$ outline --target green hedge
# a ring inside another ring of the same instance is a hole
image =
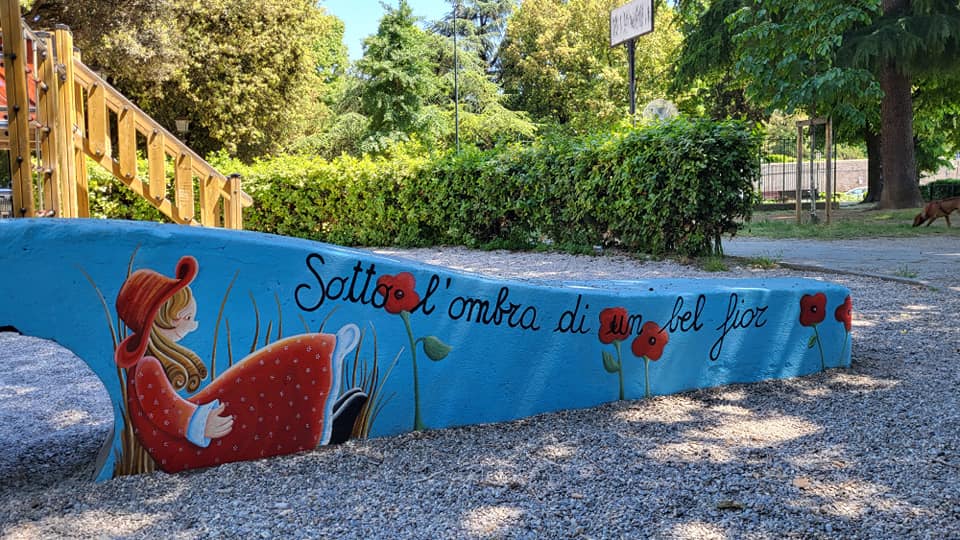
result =
[[[117,179],[109,172],[91,159],[87,159],[89,207],[91,217],[149,221],[172,222],[145,199],[141,197]],[[147,163],[141,158],[138,162],[138,169],[141,178],[145,178]]]
[[[920,186],[921,193],[924,199],[928,201],[942,199],[951,197],[960,196],[960,179],[943,179]]]
[[[570,249],[588,249],[594,245],[617,245],[630,250],[652,254],[707,255],[721,252],[720,234],[736,232],[739,223],[750,218],[755,199],[751,183],[758,172],[757,156],[761,137],[752,127],[744,123],[676,120],[629,131],[574,138],[553,138],[530,145],[432,155],[400,146],[388,156],[356,158],[345,156],[330,161],[300,156],[284,156],[247,165],[220,156],[211,160],[221,171],[243,175],[243,188],[256,203],[243,213],[246,229],[352,245],[387,245],[414,246],[454,244],[475,247],[527,248],[545,242]]]

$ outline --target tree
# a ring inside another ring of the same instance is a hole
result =
[[[936,70],[955,72],[960,61],[960,18],[956,14],[960,7],[955,0],[860,0],[852,1],[830,0],[763,0],[740,8],[729,20],[735,28],[734,42],[738,46],[736,70],[747,82],[748,94],[754,99],[788,111],[804,108],[810,115],[831,116],[844,129],[861,131],[866,139],[871,165],[871,191],[875,192],[876,161],[882,161],[884,187],[880,195],[880,206],[886,208],[914,207],[921,202],[917,181],[915,144],[929,150],[936,145],[915,139],[912,100],[914,76]],[[879,136],[873,131],[879,125]]]
[[[791,0],[763,0],[757,4],[746,3],[728,18],[735,50],[734,72],[745,82],[748,98],[770,110],[777,109],[787,112],[803,111],[809,116],[832,117],[837,140],[865,139],[868,152],[868,182],[871,187],[879,184],[879,147],[876,143],[879,139],[874,129],[878,115],[877,105],[883,94],[870,71],[843,64],[838,58],[845,32],[869,23],[877,13],[876,0],[816,0],[808,2],[798,2]]]
[[[677,3],[677,8],[683,40],[673,67],[670,88],[674,93],[689,92],[694,103],[681,103],[681,107],[688,108],[692,105],[702,107],[707,115],[715,119],[738,118],[758,121],[765,118],[763,107],[748,101],[743,81],[734,76],[733,67],[736,59],[732,28],[727,23],[727,17],[746,5],[747,0],[716,0],[706,3],[701,0],[682,0]]]
[[[914,82],[926,74],[935,78],[958,73],[960,69],[960,3],[955,0],[882,0],[882,15],[863,28],[848,35],[847,51],[852,57],[851,64],[868,68],[877,75],[883,94],[881,105],[881,138],[884,185],[879,203],[881,208],[906,208],[918,206],[923,202],[917,183],[913,100]]]
[[[172,131],[177,117],[192,120],[186,143],[202,154],[223,148],[244,160],[289,148],[297,139],[311,133],[328,112],[322,100],[347,61],[342,41],[343,25],[310,0],[174,0],[118,2],[110,0],[89,0],[80,6],[75,2],[40,0],[31,7],[45,26],[60,23],[71,25],[85,62],[102,72],[110,82]]]
[[[844,32],[859,24],[867,24],[872,19],[871,0],[819,0],[808,2],[798,2],[794,0],[762,0],[758,7],[744,6],[728,18],[734,29],[733,42],[736,48],[734,70],[746,81],[747,96],[755,102],[765,104],[770,110],[777,109],[790,113],[802,109],[812,116],[830,116],[861,127],[866,121],[865,106],[879,98],[879,91],[870,72],[864,69],[840,67],[835,60]]]
[[[455,127],[453,123],[459,117],[461,143],[489,149],[498,143],[532,138],[536,132],[536,126],[525,112],[511,110],[504,105],[505,96],[498,86],[488,77],[487,64],[477,49],[465,49],[458,46],[457,62],[459,66],[458,81],[459,115],[456,114],[457,98],[454,87],[454,59],[452,38],[432,33],[433,46],[438,90],[434,103],[442,112],[447,124],[441,134],[447,146],[453,146]]]
[[[178,20],[170,15],[177,11],[176,0],[133,0],[122,2],[107,0],[89,0],[82,3],[68,0],[36,0],[26,3],[24,17],[34,28],[51,28],[58,24],[66,24],[73,32],[75,45],[82,51],[84,61],[94,69],[106,74],[112,79],[141,79],[159,83],[171,77],[186,58],[177,38],[179,31]]]
[[[514,7],[514,0],[448,0],[451,6],[450,14],[431,24],[431,29],[440,35],[452,37],[456,26],[458,43],[467,51],[474,52],[483,62],[487,73],[493,74],[498,71],[500,46],[504,36],[507,19]],[[453,17],[455,10],[457,16],[455,24]]]
[[[501,50],[501,81],[512,108],[529,112],[534,119],[556,123],[575,130],[588,130],[609,126],[627,117],[628,103],[627,65],[624,47],[611,48],[609,42],[609,15],[611,10],[620,4],[620,0],[526,0],[508,19],[506,34]],[[669,23],[674,14],[669,8],[663,7],[656,12],[654,32],[637,40],[636,54],[637,100],[641,107],[646,101],[669,96],[667,89],[667,67],[681,40],[680,33]]]
[[[388,8],[380,22],[377,33],[364,41],[364,55],[355,65],[361,81],[359,89],[361,112],[370,119],[369,129],[372,138],[388,140],[400,135],[413,134],[422,127],[418,122],[425,104],[436,92],[434,72],[426,33],[415,25],[416,20],[406,0],[401,0],[396,9]]]

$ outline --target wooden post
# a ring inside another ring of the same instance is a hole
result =
[[[803,151],[803,127],[798,121],[797,128],[797,144],[796,149],[797,153],[796,170],[796,190],[795,194],[796,202],[796,220],[797,224],[802,224],[802,218],[801,202],[802,198],[802,167],[803,159],[802,155]]]
[[[224,224],[226,228],[235,229],[239,230],[243,228],[242,213],[243,203],[242,205],[241,176],[238,174],[231,174],[228,178],[226,188],[230,195],[229,199],[224,199]]]
[[[206,179],[202,180],[200,184],[200,213],[201,225],[209,227],[217,227],[216,207],[218,202],[220,191],[217,178],[212,175],[208,175]]]
[[[832,118],[828,118],[825,125],[825,149],[826,159],[825,163],[826,169],[826,212],[825,216],[826,224],[831,224],[831,217],[834,187],[833,186],[832,153]]]
[[[164,148],[165,143],[163,133],[158,129],[153,129],[148,141],[147,152],[148,156],[148,175],[149,181],[148,190],[148,194],[153,204],[159,204],[166,196],[166,156]]]
[[[102,164],[109,169],[111,165],[110,141],[107,128],[108,117],[104,87],[95,81],[88,90],[86,99],[87,123],[87,137],[88,151]]]
[[[192,169],[192,158],[186,152],[181,152],[176,164],[175,175],[175,203],[177,215],[183,220],[188,222],[192,220],[195,214]]]
[[[70,213],[65,212],[62,197],[60,170],[58,163],[59,150],[58,119],[58,79],[56,73],[52,37],[47,33],[36,33],[40,43],[39,61],[37,68],[40,81],[38,85],[38,119],[41,123],[40,134],[40,143],[44,192],[44,209],[53,210],[54,215],[62,217]]]
[[[53,34],[52,47],[48,50],[51,52],[55,70],[54,79],[55,86],[50,86],[58,112],[53,128],[56,141],[56,153],[57,173],[60,185],[61,207],[60,217],[77,217],[77,202],[73,163],[72,134],[72,127],[66,119],[67,112],[64,108],[66,87],[61,47],[63,29],[58,29]]]
[[[85,151],[82,143],[86,133],[83,92],[83,88],[76,82],[74,73],[76,65],[81,59],[80,51],[72,47],[72,33],[71,35],[71,50],[73,59],[67,66],[69,84],[73,89],[73,113],[71,118],[72,124],[75,128],[74,161],[78,199],[78,217],[89,217],[89,195],[88,174]]]
[[[85,183],[82,188],[78,183],[78,163],[74,129],[76,122],[76,109],[73,73],[73,37],[66,25],[58,25],[54,32],[56,61],[61,65],[59,95],[60,121],[63,125],[61,130],[60,153],[61,174],[63,178],[63,198],[69,198],[70,217],[89,217],[88,200]]]
[[[118,161],[123,181],[128,183],[137,179],[136,130],[134,120],[134,111],[125,106],[118,114],[118,131],[117,135],[118,145]]]
[[[0,0],[0,25],[3,35],[3,55],[6,83],[11,178],[12,182],[13,212],[14,217],[33,217],[35,213],[29,139],[29,100],[27,94],[26,72],[27,54],[18,0]]]

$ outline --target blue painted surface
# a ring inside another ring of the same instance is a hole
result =
[[[370,437],[412,431],[415,414],[413,350],[416,356],[421,422],[426,429],[509,420],[548,411],[593,406],[620,398],[620,374],[612,366],[622,364],[623,396],[630,399],[656,395],[732,383],[798,376],[849,364],[851,341],[840,308],[850,292],[838,284],[806,279],[671,279],[556,283],[500,280],[304,240],[253,233],[118,221],[21,219],[0,222],[0,325],[13,325],[25,334],[55,340],[84,359],[107,387],[119,420],[124,406],[110,325],[117,326],[116,299],[129,269],[149,269],[170,277],[182,256],[193,256],[199,269],[191,287],[196,301],[198,328],[181,340],[211,368],[215,335],[217,373],[223,373],[231,352],[234,360],[277,339],[281,324],[283,337],[318,331],[331,334],[352,323],[364,331],[363,341],[347,358],[346,374],[357,357],[368,368],[377,362],[380,376],[379,413],[371,422]],[[402,315],[389,312],[376,287],[405,272],[411,273],[419,303],[407,305],[410,333]],[[605,344],[600,340],[602,310],[622,307],[634,320],[629,336]],[[663,346],[657,361],[655,348],[646,347],[647,360],[635,354],[633,345],[648,321],[664,331],[652,334]],[[109,478],[122,448],[118,423],[111,450],[97,478]],[[826,300],[812,316],[816,326],[801,324],[801,299],[808,303],[820,292]],[[234,279],[218,326],[217,319],[227,290]],[[199,391],[211,382],[208,374]]]

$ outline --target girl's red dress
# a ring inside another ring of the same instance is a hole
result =
[[[314,449],[323,439],[326,409],[336,391],[331,363],[336,337],[328,334],[304,334],[280,340],[250,355],[232,366],[199,392],[187,398],[182,398],[171,385],[159,361],[152,356],[145,356],[127,370],[127,407],[136,435],[162,471],[173,472]],[[233,429],[224,437],[211,439],[205,448],[186,440],[189,423],[196,408],[215,400],[226,405],[223,415],[234,416]]]

